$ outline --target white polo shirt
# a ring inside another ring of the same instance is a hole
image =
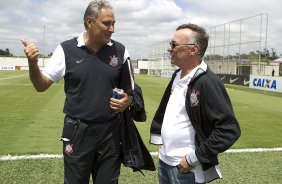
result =
[[[187,113],[185,105],[185,97],[187,92],[188,86],[191,80],[198,68],[207,69],[207,65],[202,61],[202,63],[192,70],[189,74],[182,78],[180,78],[181,74],[181,70],[177,73],[172,86],[171,93],[166,109],[165,113],[162,127],[161,132],[162,141],[163,145],[160,150],[159,158],[164,162],[169,165],[174,166],[178,165],[183,157],[190,154],[194,154],[195,146],[195,130],[192,125]],[[203,171],[201,165],[198,165],[191,170],[194,172],[196,181],[200,183],[205,181]]]

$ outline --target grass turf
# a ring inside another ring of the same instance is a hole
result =
[[[47,92],[41,93],[37,93],[33,88],[25,71],[16,71],[12,72],[0,71],[0,97],[1,101],[0,106],[1,111],[0,116],[0,138],[0,155],[12,154],[13,155],[46,153],[57,154],[61,154],[61,142],[58,140],[61,134],[64,115],[62,111],[64,101],[63,82],[53,85]],[[259,91],[240,86],[226,85],[229,94],[233,105],[235,113],[242,129],[242,135],[239,140],[232,148],[253,148],[262,147],[267,148],[278,147],[282,147],[281,135],[282,125],[282,110],[281,106],[282,102],[282,95],[278,93]],[[225,180],[216,181],[215,183],[279,183],[282,179],[280,173],[282,166],[282,152],[265,152],[261,153],[228,153],[220,155],[221,166]],[[62,183],[63,177],[63,166],[62,159],[42,159],[38,160],[0,161],[0,183]],[[152,119],[169,79],[142,75],[136,75],[136,82],[141,85],[143,90],[147,115],[148,117],[147,122],[141,123],[136,123],[143,140],[150,151],[156,151],[157,147],[149,144],[149,130]],[[121,172],[120,183],[157,183],[157,177],[156,172],[145,172],[146,178],[138,173],[134,173],[129,169],[123,167]]]
[[[241,184],[251,184],[281,183],[282,177],[281,173],[282,167],[281,161],[282,159],[282,152],[263,152],[261,153],[224,153],[220,155],[221,169],[223,175],[223,179],[211,182],[217,184]],[[11,184],[19,184],[17,183],[26,184],[30,183],[47,184],[59,184],[63,183],[63,160],[58,158],[59,159],[34,159],[10,161],[0,161],[0,183]],[[119,183],[124,184],[132,184],[136,183],[141,184],[158,184],[157,172],[144,171],[145,177],[137,171],[133,173],[131,169],[122,166],[121,170],[121,174],[119,179]],[[154,156],[155,163],[157,164],[157,158]]]

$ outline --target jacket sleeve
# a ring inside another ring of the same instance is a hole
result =
[[[130,110],[133,120],[140,122],[145,122],[147,118],[145,110],[145,106],[143,96],[141,87],[138,84],[134,83],[134,89],[131,94],[133,98],[133,104],[130,108]]]
[[[162,144],[161,134],[161,130],[164,116],[167,103],[168,103],[170,92],[172,80],[167,87],[165,91],[159,106],[156,112],[152,121],[150,132],[150,143],[153,144],[159,145]]]
[[[208,164],[213,162],[219,153],[223,152],[230,148],[240,136],[241,133],[238,121],[235,117],[230,99],[223,84],[218,80],[214,80],[205,83],[201,92],[204,93],[201,100],[201,111],[202,123],[200,133],[200,144],[195,151],[196,155],[200,162]]]
[[[167,87],[163,95],[162,99],[158,108],[155,114],[151,125],[150,134],[150,143],[153,144],[158,144],[156,145],[162,144],[161,134],[161,130],[164,116],[166,108],[171,92],[171,87],[177,72],[180,70],[178,69],[173,73],[172,78]]]

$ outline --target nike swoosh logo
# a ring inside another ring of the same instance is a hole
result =
[[[246,81],[246,79],[244,79],[243,83],[244,85],[248,85],[250,81]]]
[[[82,60],[76,60],[76,63],[79,63],[83,61],[85,59],[80,59]]]
[[[223,80],[227,77],[225,76],[224,76],[220,79]]]
[[[240,78],[231,79],[230,77],[230,83],[232,83],[239,79]]]

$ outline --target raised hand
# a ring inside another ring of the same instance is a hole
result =
[[[28,41],[24,39],[20,39],[20,40],[24,46],[24,51],[28,59],[29,65],[33,65],[37,64],[39,55],[40,55],[39,51],[36,45],[34,44],[29,44],[29,42]]]

